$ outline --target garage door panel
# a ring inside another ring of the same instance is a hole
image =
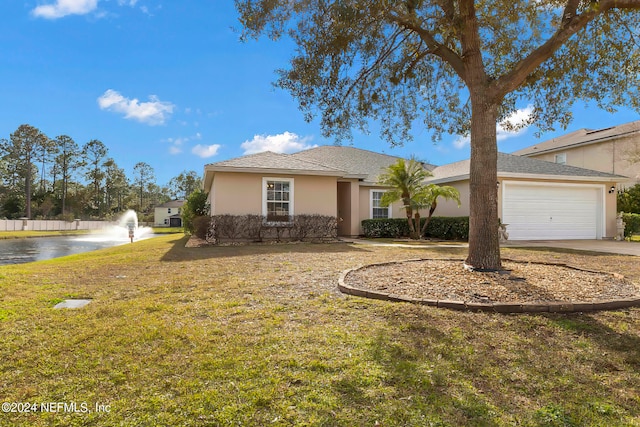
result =
[[[541,186],[522,184],[506,184],[503,196],[503,222],[508,225],[509,238],[513,240],[585,239],[593,239],[597,238],[599,207],[599,197],[601,190],[592,186]]]

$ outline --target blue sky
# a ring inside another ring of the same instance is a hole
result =
[[[308,147],[334,143],[322,137],[318,121],[307,123],[290,94],[272,86],[276,69],[286,67],[293,50],[291,42],[263,40],[241,43],[236,29],[239,25],[232,1],[104,0],[7,0],[2,3],[0,18],[0,138],[6,138],[24,122],[35,126],[52,138],[64,134],[71,136],[80,146],[92,139],[100,139],[109,149],[109,154],[131,177],[134,164],[143,160],[154,168],[158,184],[163,185],[184,170],[202,171],[205,164],[264,150],[292,152]],[[366,136],[354,131],[353,146],[400,156],[412,155],[437,165],[468,158],[470,148],[460,138],[450,137],[434,145],[428,131],[417,129],[414,141],[392,149],[374,133]],[[564,133],[582,128],[602,128],[640,119],[637,113],[624,109],[611,115],[596,107],[578,104],[574,110],[574,120],[568,129],[545,134],[537,140],[534,129],[526,129],[517,134],[501,133],[499,151],[510,152]]]

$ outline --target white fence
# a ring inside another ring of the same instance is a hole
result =
[[[0,232],[5,231],[59,231],[82,230],[92,230],[101,229],[114,224],[113,222],[103,221],[88,221],[76,220],[72,221],[50,220],[33,220],[20,219],[16,220],[0,220]]]

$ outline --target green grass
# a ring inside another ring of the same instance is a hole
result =
[[[268,426],[559,426],[640,426],[640,309],[581,315],[507,315],[459,312],[345,296],[334,290],[340,270],[362,264],[419,257],[464,257],[464,248],[415,249],[339,244],[305,244],[185,248],[183,236],[169,235],[99,251],[30,264],[0,267],[0,369],[0,397],[7,402],[71,402],[108,405],[111,412],[69,413],[0,413],[0,426]],[[571,263],[623,273],[635,280],[640,279],[637,257],[570,253]],[[505,258],[556,261],[563,253],[505,248]],[[80,310],[53,310],[54,302],[70,297],[94,299],[91,304]]]
[[[153,233],[156,234],[171,234],[184,233],[184,228],[182,227],[152,227]]]
[[[66,231],[0,231],[0,240],[7,239],[25,238],[46,237],[52,237],[70,235],[78,235],[87,234],[91,232],[88,230],[70,230]]]

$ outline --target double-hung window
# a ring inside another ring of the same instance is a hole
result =
[[[370,190],[370,203],[371,209],[370,216],[372,219],[387,218],[391,218],[390,211],[390,207],[381,207],[381,201],[384,191],[374,190]]]
[[[263,178],[263,214],[266,218],[267,222],[290,222],[291,218],[294,214],[293,196],[294,192],[294,180],[289,178]]]

